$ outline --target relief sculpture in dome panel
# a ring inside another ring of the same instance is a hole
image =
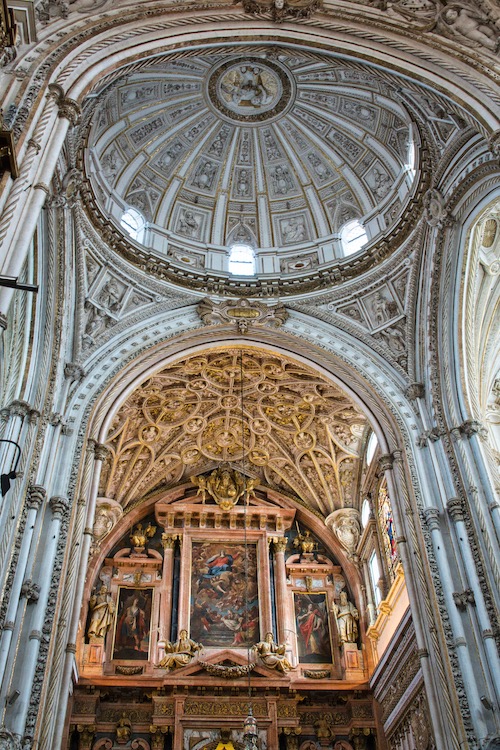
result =
[[[321,277],[329,264],[344,259],[340,237],[331,238],[350,220],[357,218],[367,231],[367,244],[382,240],[382,233],[390,229],[411,205],[412,182],[422,176],[420,142],[415,145],[415,171],[408,171],[409,135],[412,121],[392,81],[317,53],[291,55],[287,50],[273,49],[273,55],[225,56],[216,51],[188,59],[159,59],[142,70],[135,68],[128,78],[117,78],[103,98],[103,107],[112,112],[120,101],[124,109],[102,131],[94,124],[89,135],[90,150],[87,160],[101,211],[109,212],[117,224],[125,203],[138,209],[148,221],[148,230],[135,240],[157,256],[168,256],[181,284],[189,283],[175,263],[190,264],[197,278],[203,269],[217,274],[229,271],[223,249],[236,240],[252,246],[258,258],[264,250],[266,262],[257,263],[256,278],[262,271],[293,275],[293,288],[304,283],[316,284],[313,266],[318,265]],[[298,255],[296,268],[287,263],[295,245]],[[211,217],[217,205],[218,231],[214,234]],[[372,221],[372,212],[381,202],[380,222]],[[189,248],[189,241],[207,243],[207,247]],[[134,256],[138,263],[146,262],[139,248]],[[221,189],[230,199],[218,200]],[[165,242],[165,230],[169,233],[168,249]],[[344,270],[355,273],[352,264]],[[296,271],[303,269],[304,280]]]

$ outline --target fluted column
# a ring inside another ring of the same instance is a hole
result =
[[[497,651],[490,619],[487,612],[474,560],[468,538],[462,503],[459,498],[451,498],[447,504],[447,510],[456,527],[456,536],[463,559],[466,575],[473,594],[473,601],[487,658],[487,662],[490,673],[490,688],[495,694],[496,702],[499,698],[498,683],[500,676],[500,662]]]
[[[35,485],[30,488],[27,503],[28,508],[26,522],[9,599],[4,627],[0,643],[0,674],[2,678],[0,700],[3,704],[9,688],[10,672],[6,673],[5,669],[19,607],[22,586],[25,580],[27,563],[33,537],[37,513],[46,496],[46,491],[43,487]]]
[[[454,585],[447,557],[445,544],[440,527],[440,514],[438,509],[433,506],[424,510],[425,519],[431,535],[434,552],[442,584],[442,589],[449,617],[449,621],[454,638],[454,644],[461,671],[470,708],[471,718],[478,738],[482,743],[488,732],[483,716],[483,708],[481,703],[464,629],[453,598]]]
[[[273,539],[273,549],[275,564],[275,584],[277,619],[277,639],[279,644],[287,644],[291,649],[290,634],[293,629],[293,624],[290,623],[288,593],[286,578],[285,552],[287,544],[286,536]]]
[[[61,524],[64,516],[68,513],[69,505],[67,498],[58,496],[50,499],[50,505],[52,512],[52,517],[48,530],[46,542],[44,547],[43,568],[40,572],[40,596],[32,622],[32,628],[24,652],[22,675],[18,674],[13,687],[19,691],[20,695],[13,708],[11,722],[12,731],[19,736],[23,735],[30,702],[31,691],[36,668],[43,628],[46,620],[48,600],[52,580],[52,576],[57,549]]]
[[[85,526],[82,539],[79,572],[75,587],[74,603],[69,627],[65,661],[54,729],[53,746],[58,749],[61,745],[66,711],[66,699],[69,695],[79,621],[87,571],[87,562],[93,537],[93,525],[100,478],[103,462],[107,456],[108,450],[105,445],[90,439],[88,443],[84,469],[84,475],[81,488],[82,497],[85,502],[85,494],[88,493],[88,499]]]
[[[164,557],[162,581],[160,588],[160,603],[161,621],[160,636],[159,641],[162,642],[169,640],[169,635],[171,631],[172,605],[172,595],[171,597],[173,579],[174,563],[174,554],[177,535],[171,535],[164,533],[162,536],[162,543],[164,551]]]

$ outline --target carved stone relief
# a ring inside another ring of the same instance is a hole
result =
[[[112,203],[115,218],[125,203],[139,210],[149,223],[147,237],[153,248],[162,246],[165,229],[182,240],[225,243],[237,222],[250,228],[254,245],[279,254],[279,248],[311,243],[299,251],[321,257],[319,226],[326,238],[353,217],[360,218],[383,200],[385,223],[391,227],[406,207],[406,182],[395,189],[393,171],[405,168],[410,117],[395,89],[384,80],[314,53],[314,67],[307,56],[277,49],[269,56],[226,57],[214,52],[199,58],[159,60],[142,71],[136,66],[130,76],[116,80],[105,93],[100,108],[107,113],[91,127],[89,143],[97,139],[89,155],[89,174],[102,209]],[[211,271],[221,244],[213,255],[206,251],[203,270]],[[216,214],[218,226],[226,226],[226,232],[214,234],[210,223]],[[230,201],[218,200],[215,214],[216,192],[228,193]],[[168,81],[161,84],[155,72],[168,75]],[[364,180],[368,190],[359,192],[359,180]],[[338,170],[341,162],[348,162],[350,170]],[[391,166],[386,165],[387,148],[391,150]],[[278,272],[281,258],[269,264]],[[350,83],[356,83],[349,97],[345,92]],[[182,71],[189,71],[189,80],[180,80]],[[332,90],[324,91],[324,81],[331,83]],[[374,100],[372,92],[384,93]]]
[[[243,356],[243,364],[237,349],[191,358],[154,376],[132,395],[116,416],[106,442],[112,452],[102,471],[100,492],[103,497],[112,498],[123,506],[158,482],[169,485],[221,461],[239,461],[244,452],[250,470],[263,481],[277,487],[285,487],[326,516],[347,499],[359,464],[359,445],[366,420],[341,391],[307,370],[284,359],[257,353]],[[227,321],[234,321],[227,306],[227,311],[206,305],[202,312],[208,321],[227,315]],[[239,407],[241,397],[239,383],[243,369],[245,415],[243,424]],[[262,315],[261,307],[249,305],[245,310]],[[130,456],[124,464],[123,456]]]

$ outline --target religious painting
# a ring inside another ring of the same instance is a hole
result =
[[[308,663],[332,663],[332,659],[326,593],[304,593],[294,592],[295,614],[299,662]]]
[[[149,650],[153,589],[133,589],[120,587],[118,597],[113,650],[113,658],[127,660],[149,660]]]
[[[246,648],[259,640],[259,617],[257,571],[257,545],[194,542],[192,548],[191,623],[191,637],[209,647],[237,647]]]

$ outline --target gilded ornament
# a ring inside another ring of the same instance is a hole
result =
[[[165,649],[165,655],[156,666],[170,671],[180,667],[187,666],[194,658],[197,652],[203,649],[202,644],[197,643],[188,637],[187,630],[184,629],[179,632],[179,639],[175,642],[166,642]]]
[[[130,537],[131,544],[135,551],[143,551],[146,547],[148,543],[148,540],[152,538],[156,532],[156,527],[149,523],[145,530],[141,522],[139,523],[133,531]]]
[[[275,670],[284,674],[294,668],[286,657],[286,644],[276,644],[273,638],[273,634],[269,631],[266,635],[264,640],[254,645],[252,648],[260,658],[263,664],[267,667]]]
[[[226,465],[222,465],[216,469],[207,477],[202,475],[198,476],[192,476],[191,480],[198,488],[197,494],[201,494],[204,503],[208,494],[222,510],[230,510],[237,504],[240,499],[244,498],[247,504],[259,480],[247,477]]]

